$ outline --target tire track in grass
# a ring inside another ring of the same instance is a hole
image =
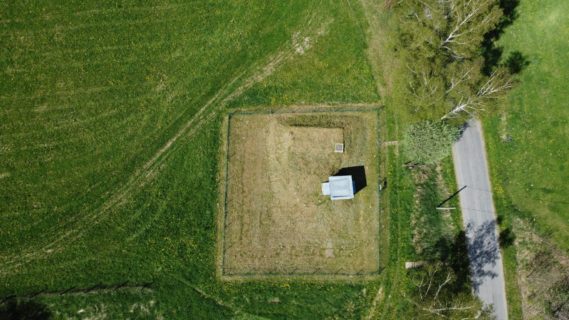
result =
[[[191,7],[191,4],[172,4],[168,5],[148,6],[135,7],[117,8],[90,9],[79,11],[74,13],[74,15],[79,16],[89,15],[90,16],[101,14],[106,14],[112,12],[118,12],[122,13],[131,12],[150,11],[163,10],[178,9],[186,7]]]
[[[69,97],[83,95],[88,95],[97,94],[119,89],[125,90],[131,88],[139,87],[138,85],[128,84],[124,84],[122,85],[91,86],[86,87],[76,88],[70,90],[66,90],[50,91],[49,88],[42,89],[28,95],[10,95],[0,96],[0,99],[5,100],[11,101],[14,103],[21,103],[22,100],[37,100],[38,98],[53,97]]]
[[[135,187],[139,187],[149,180],[147,171],[155,165],[159,157],[171,147],[175,141],[179,139],[196,120],[207,109],[226,91],[243,76],[243,71],[225,85],[204,105],[200,109],[190,120],[167,141],[165,145],[156,152],[142,167],[133,174],[125,184],[121,186],[103,203],[99,209],[92,209],[90,213],[79,218],[82,221],[73,221],[76,223],[82,223],[82,227],[69,230],[53,241],[36,250],[31,250],[28,252],[13,256],[10,260],[2,262],[3,268],[0,272],[0,274],[7,274],[8,270],[17,268],[27,262],[44,257],[64,248],[65,244],[58,247],[59,243],[78,239],[85,230],[90,228],[96,217],[106,213],[114,207],[120,205],[125,202],[127,194],[132,191]],[[144,183],[136,183],[139,181]]]
[[[23,131],[4,135],[0,135],[0,138],[24,140],[25,138],[29,138],[24,145],[14,144],[6,150],[0,150],[0,155],[16,154],[22,151],[50,148],[61,146],[81,141],[84,137],[74,134],[72,135],[68,133],[66,137],[56,135],[66,131],[78,124],[86,124],[94,122],[106,117],[113,116],[119,117],[117,121],[107,121],[110,125],[105,126],[105,131],[97,135],[98,139],[106,138],[111,135],[115,134],[115,129],[119,128],[123,128],[135,121],[137,114],[129,110],[117,112],[112,111],[88,117],[84,117],[74,122],[69,121],[57,126],[50,125],[45,128],[33,128]],[[38,140],[38,134],[42,137],[56,137],[48,140]],[[40,119],[46,123],[54,120],[51,118]],[[53,159],[41,159],[42,162],[47,162]],[[79,130],[85,128],[79,126]]]
[[[375,295],[370,308],[365,318],[365,319],[369,320],[373,319],[374,316],[376,312],[378,304],[380,303],[383,298],[384,294],[383,293],[383,286],[380,285],[379,289],[378,290]]]
[[[164,11],[172,9],[177,9],[185,7],[191,7],[187,4],[182,5],[178,4],[179,5],[170,5],[148,6],[135,7],[119,8],[112,8],[90,9],[83,10],[72,13],[73,15],[78,17],[85,16],[94,16],[102,14],[115,13],[120,13],[122,14],[130,12],[158,11],[162,10]],[[70,13],[58,12],[53,13],[48,13],[36,18],[36,20],[45,21],[58,20],[64,17],[68,17]],[[25,23],[29,22],[29,19],[1,19],[0,24],[21,23]]]
[[[32,62],[24,60],[20,61],[16,61],[15,65],[33,65],[33,69],[29,68],[22,68],[10,66],[3,71],[3,73],[11,77],[31,74],[36,76],[38,72],[50,73],[54,71],[61,71],[69,69],[75,69],[74,72],[79,72],[83,70],[87,67],[115,66],[117,64],[123,65],[144,63],[144,61],[137,57],[117,56],[112,56],[105,60],[103,55],[110,51],[95,53],[91,51],[90,53],[94,55],[98,53],[99,57],[87,61],[78,57],[69,56],[67,57],[54,57],[50,59],[57,60],[55,64],[54,62],[47,59],[41,60],[38,62]],[[30,99],[25,96],[12,98],[9,96],[3,96],[2,99]],[[173,59],[170,57],[163,57],[161,62],[167,62]],[[64,60],[65,64],[60,64],[60,60]],[[21,78],[19,80],[29,80],[31,79]],[[131,85],[131,87],[139,87],[139,85]],[[41,97],[41,95],[32,97],[31,98]],[[114,85],[115,89],[118,85]]]
[[[276,69],[287,61],[293,58],[295,54],[300,54],[297,50],[298,48],[293,45],[291,48],[285,49],[280,51],[271,57],[267,63],[251,76],[245,80],[243,84],[238,87],[221,101],[219,106],[207,115],[205,115],[201,122],[197,122],[196,125],[191,127],[187,134],[187,138],[190,139],[194,137],[200,130],[203,126],[218,116],[219,112],[223,110],[228,103],[241,95],[255,84],[261,82],[273,73]],[[147,178],[152,179],[164,165],[163,163],[167,160],[167,157],[163,157],[160,162],[155,165],[152,169],[148,168]],[[314,37],[323,35],[332,21],[329,20],[322,23],[319,28],[316,29],[312,32]],[[126,240],[131,241],[136,238],[148,228],[143,228],[135,233]],[[128,223],[141,214],[139,213],[131,218]]]
[[[183,17],[177,17],[157,18],[154,17],[150,18],[145,18],[127,21],[100,22],[100,23],[95,22],[91,23],[79,24],[63,27],[57,26],[48,28],[29,30],[11,30],[0,34],[0,37],[8,37],[12,35],[19,37],[33,37],[39,34],[44,34],[49,32],[54,33],[66,31],[67,32],[71,31],[76,32],[83,29],[97,29],[103,27],[108,27],[111,29],[116,29],[120,26],[135,26],[152,24],[154,25],[164,23],[178,22],[187,21],[187,19]]]
[[[122,187],[107,201],[103,205],[99,213],[101,214],[109,212],[114,207],[124,204],[136,189],[143,187],[154,178],[167,160],[179,146],[174,143],[181,138],[186,137],[190,139],[196,135],[203,126],[216,117],[226,104],[240,95],[258,81],[262,80],[272,73],[273,70],[293,55],[282,51],[277,54],[262,68],[252,76],[244,81],[242,85],[231,91],[232,85],[242,78],[246,71],[241,72],[231,81],[227,84],[212,98],[169,140],[154,155],[149,161],[147,161],[140,171],[132,176],[128,183]],[[80,238],[82,231],[86,231],[90,228],[85,226],[84,230],[75,229],[68,232],[59,239],[44,247],[43,251],[48,254],[57,253],[59,248],[53,246],[62,241],[71,241]],[[119,229],[123,229],[142,214],[141,211],[131,215],[129,219],[115,227]],[[131,241],[138,237],[151,226],[147,225],[138,230],[126,240]],[[95,220],[100,216],[91,214],[93,220],[88,222],[87,225],[91,226],[100,222]],[[92,258],[86,258],[81,260],[70,262],[74,265]],[[159,217],[152,217],[150,221],[156,220]],[[32,260],[38,259],[42,257],[33,257]],[[118,244],[111,247],[112,248],[122,244]],[[209,108],[213,106],[214,110]],[[226,96],[222,97],[225,92]]]
[[[112,209],[125,203],[135,190],[144,186],[154,178],[165,162],[177,148],[175,143],[183,137],[187,139],[192,139],[202,127],[217,116],[225,107],[228,103],[242,94],[254,85],[270,76],[273,72],[287,61],[291,60],[298,52],[295,47],[289,44],[270,56],[266,64],[259,66],[254,66],[248,70],[244,70],[227,83],[209,100],[139,169],[98,208],[93,208],[90,213],[79,217],[80,221],[71,221],[60,229],[64,229],[68,225],[81,223],[81,227],[69,230],[51,242],[36,249],[32,249],[16,255],[1,257],[3,268],[0,274],[7,274],[26,263],[46,257],[54,253],[63,251],[67,242],[72,242],[78,239],[95,225],[101,222],[102,218],[108,214]],[[323,21],[319,28],[313,28],[311,33],[313,37],[325,34],[325,30],[333,20]],[[252,70],[252,75],[243,80],[243,75]],[[313,22],[313,15],[306,25],[310,26]],[[141,214],[132,216],[124,225]],[[242,84],[235,87],[242,79]]]
[[[46,220],[51,220],[60,213],[63,209],[68,208],[71,204],[61,204],[57,206],[58,211],[54,210],[42,209],[46,213],[38,215],[39,219],[36,219],[27,226],[31,227],[42,224]],[[27,146],[21,147],[16,151],[12,151],[15,153],[24,150],[55,147],[66,144],[72,141],[80,141],[85,138],[80,137],[76,137],[71,140],[58,141],[54,143],[50,143],[32,147]],[[85,158],[84,154],[73,153],[71,154],[65,154],[65,158],[58,156],[58,160],[67,159],[67,160]],[[112,127],[123,126],[125,121],[135,116],[134,112],[127,115],[127,118],[118,122],[114,122]],[[45,163],[53,160],[53,156],[48,158],[42,157],[40,161]],[[27,186],[30,190],[37,188],[37,185],[28,183]],[[46,230],[43,231],[49,233],[55,230],[57,232],[57,226]],[[89,157],[95,157],[101,153],[99,152],[89,154]],[[116,132],[109,127],[106,133]],[[89,193],[87,189],[80,198]],[[63,182],[68,178],[62,177]],[[2,211],[2,217],[6,216]],[[99,139],[102,135],[98,135]],[[53,187],[53,179],[51,184]],[[14,217],[14,214],[9,215]],[[32,194],[34,191],[30,191]]]
[[[93,48],[60,48],[54,47],[47,50],[44,48],[28,48],[11,50],[12,56],[19,56],[22,54],[36,53],[38,57],[49,58],[62,58],[71,59],[73,54],[106,54],[112,51],[126,51],[136,49],[152,49],[157,47],[161,47],[170,43],[165,41],[153,41],[141,42],[143,41],[136,43],[119,44],[108,46],[104,46]],[[24,70],[15,70],[11,72],[23,72],[36,73],[35,70],[28,71]]]
[[[80,130],[84,128],[82,125],[89,125],[104,120],[108,123],[114,124],[105,127],[106,131],[101,134],[97,135],[98,139],[113,134],[113,129],[122,128],[136,117],[136,114],[131,112],[129,115],[123,115],[116,109],[114,110],[76,120],[69,120],[54,124],[50,124],[49,132],[46,128],[33,128],[22,133],[11,135],[6,135],[7,138],[17,139],[32,138],[35,140],[38,135],[50,137],[57,137],[49,140],[32,141],[16,148],[13,148],[4,154],[16,154],[22,151],[65,145],[75,142],[80,142],[84,137],[74,135],[67,137],[55,136],[62,133],[70,135],[74,133],[69,134],[70,129]],[[45,122],[52,121],[51,119],[40,119]],[[114,119],[118,117],[118,121],[109,121]]]

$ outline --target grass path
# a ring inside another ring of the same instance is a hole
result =
[[[399,157],[399,146],[395,143],[386,143],[399,140],[399,121],[390,110],[395,107],[394,94],[392,86],[391,70],[395,67],[396,61],[389,57],[387,38],[388,31],[386,21],[388,13],[388,9],[383,1],[371,0],[360,0],[365,16],[368,28],[367,52],[368,58],[374,77],[377,92],[382,98],[387,110],[383,114],[383,152],[385,166],[384,173],[389,180],[389,185],[394,186],[402,190],[397,190],[388,187],[383,198],[384,212],[389,214],[389,261],[383,275],[385,280],[378,292],[368,313],[367,319],[399,319],[398,305],[402,302],[402,275],[404,260],[403,256],[404,247],[409,246],[401,236],[409,229],[402,227],[403,219],[410,212],[406,212],[402,202],[413,201],[403,190],[404,186],[401,175],[402,164]]]

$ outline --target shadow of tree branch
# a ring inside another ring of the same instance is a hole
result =
[[[477,289],[483,277],[487,277],[494,278],[498,275],[490,268],[496,265],[499,255],[499,251],[498,240],[496,234],[496,221],[487,221],[478,227],[474,227],[470,224],[466,226],[468,237],[467,235],[468,247],[468,255],[470,259],[470,267],[472,274],[472,280],[474,288]]]

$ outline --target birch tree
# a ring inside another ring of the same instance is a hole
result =
[[[496,27],[503,15],[498,0],[410,0],[399,3],[397,10],[400,22],[401,45],[405,48],[403,56],[408,72],[407,86],[410,93],[407,100],[407,111],[415,120],[435,120],[474,116],[479,112],[491,109],[493,100],[508,91],[512,86],[512,75],[504,68],[495,69],[489,77],[480,71],[484,68],[484,59],[481,55],[481,48],[485,35]]]
[[[489,319],[492,318],[488,311],[483,309],[481,302],[472,295],[469,290],[456,290],[458,280],[454,271],[451,267],[441,262],[433,262],[422,267],[411,271],[410,276],[411,282],[415,289],[412,296],[407,298],[416,308],[417,312],[415,319]]]
[[[465,59],[472,58],[473,54],[477,54],[485,34],[495,28],[503,14],[499,7],[499,2],[495,0],[442,0],[437,2],[445,9],[446,27],[445,32],[441,34],[441,40],[440,44],[454,59]]]
[[[487,107],[491,107],[493,103],[493,100],[500,98],[509,90],[513,87],[513,79],[512,77],[506,68],[500,68],[492,72],[493,73],[487,78],[483,79],[475,94],[471,94],[463,95],[458,102],[454,104],[451,110],[444,115],[441,119],[442,120],[459,117],[465,115],[474,116],[478,113],[485,111]]]

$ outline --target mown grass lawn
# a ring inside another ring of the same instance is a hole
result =
[[[59,317],[90,317],[104,314],[112,318],[149,317],[211,319],[250,314],[279,318],[358,318],[366,313],[380,282],[257,282],[222,284],[215,277],[215,223],[220,119],[228,106],[377,102],[379,98],[366,57],[365,25],[362,10],[357,1],[298,1],[274,2],[254,1],[136,2],[112,3],[43,1],[35,3],[3,2],[0,6],[0,198],[0,299],[10,295],[26,296],[38,292],[54,292],[35,297]],[[63,290],[122,284],[151,283],[152,291],[128,289],[117,292],[59,295]]]
[[[501,226],[502,231],[511,231],[516,228],[512,225],[514,217],[530,219],[538,229],[562,249],[569,250],[569,234],[567,230],[569,220],[567,196],[568,191],[569,169],[566,164],[569,154],[566,144],[569,139],[569,112],[566,106],[566,93],[569,88],[569,45],[565,39],[569,34],[569,24],[562,14],[569,11],[569,4],[565,1],[532,1],[522,0],[517,8],[517,19],[506,30],[500,41],[505,50],[505,58],[513,51],[519,51],[527,58],[529,65],[521,72],[519,85],[507,96],[504,114],[485,119],[485,131],[497,210],[502,221]],[[516,247],[506,245],[503,249],[509,312],[510,317],[522,317],[520,289],[517,277]]]
[[[507,197],[515,209],[511,213],[534,219],[538,227],[552,238],[559,247],[569,252],[569,201],[567,200],[569,175],[569,149],[567,145],[569,138],[569,110],[567,106],[567,94],[569,86],[569,21],[565,15],[569,10],[569,2],[561,0],[549,1],[540,0],[536,1],[522,0],[517,10],[518,16],[513,25],[508,28],[499,43],[506,49],[504,56],[508,56],[510,51],[519,51],[527,57],[529,64],[520,76],[520,85],[508,95],[505,115],[491,118],[486,121],[486,132],[492,169],[497,176],[498,185],[494,186],[498,195]]]

